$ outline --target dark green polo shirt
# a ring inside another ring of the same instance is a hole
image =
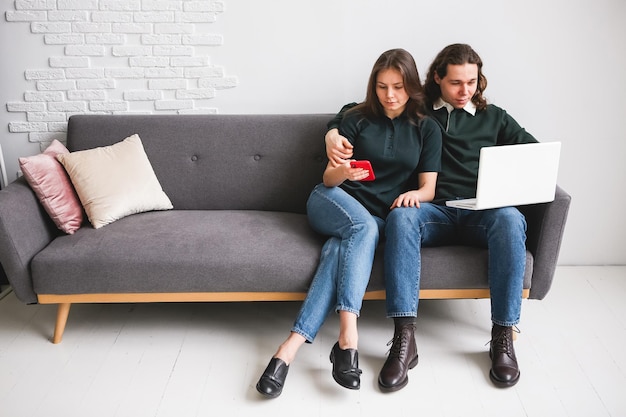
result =
[[[417,126],[404,114],[392,120],[386,117],[369,119],[358,110],[346,112],[339,126],[340,134],[348,139],[354,146],[354,160],[370,160],[376,177],[375,181],[344,181],[340,186],[358,200],[373,214],[384,219],[388,214],[390,206],[399,195],[409,190],[418,188],[417,174],[421,172],[439,172],[441,165],[441,132],[436,123],[430,118],[425,118]]]

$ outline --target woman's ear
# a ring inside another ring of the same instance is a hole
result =
[[[434,81],[439,85],[441,83],[441,79],[435,70],[434,75]]]

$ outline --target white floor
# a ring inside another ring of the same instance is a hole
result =
[[[363,370],[361,391],[350,391],[337,386],[330,374],[329,352],[336,339],[337,317],[331,316],[313,345],[304,345],[291,369],[281,398],[264,400],[253,388],[279,342],[286,336],[300,303],[77,305],[72,308],[63,342],[57,346],[49,343],[56,311],[54,306],[28,306],[19,302],[11,292],[0,303],[0,416],[12,417],[33,416],[121,416],[125,417],[162,416],[321,416],[333,415],[354,416],[387,415],[400,416],[626,416],[626,267],[558,267],[553,287],[546,300],[524,300],[521,330],[515,345],[522,372],[520,382],[511,389],[496,389],[488,379],[489,300],[421,301],[417,335],[420,363],[410,374],[409,386],[398,392],[386,395],[377,390],[376,376],[385,358],[392,331],[391,320],[385,319],[383,302],[365,302],[360,323],[360,365]]]

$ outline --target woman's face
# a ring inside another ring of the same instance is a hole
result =
[[[448,65],[446,76],[441,78],[435,73],[435,81],[440,87],[442,99],[457,109],[463,108],[473,97],[477,90],[478,76],[478,65],[466,63],[462,65]]]
[[[395,69],[384,69],[377,74],[376,83],[376,92],[378,99],[382,106],[387,117],[392,118],[392,119],[400,115],[404,110],[409,99],[409,97],[404,86],[404,80],[401,73]]]

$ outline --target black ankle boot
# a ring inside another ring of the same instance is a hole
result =
[[[378,379],[379,388],[384,392],[391,392],[399,390],[406,386],[408,382],[408,370],[414,368],[418,362],[418,354],[414,335],[415,327],[414,323],[413,322],[396,325],[393,338],[390,342],[391,346],[388,357],[381,370]]]
[[[492,366],[490,372],[490,378],[496,387],[510,387],[515,385],[519,381],[520,373],[513,345],[512,327],[505,327],[494,324],[492,330],[492,338],[490,344],[490,357],[492,361]]]
[[[332,376],[338,384],[346,388],[355,390],[360,389],[360,376],[363,372],[359,369],[358,356],[358,351],[355,349],[340,349],[338,342],[333,347],[330,354],[330,360],[333,365],[332,372]]]
[[[258,382],[256,388],[259,393],[271,398],[277,398],[282,392],[289,368],[289,366],[282,360],[278,358],[272,358]]]

